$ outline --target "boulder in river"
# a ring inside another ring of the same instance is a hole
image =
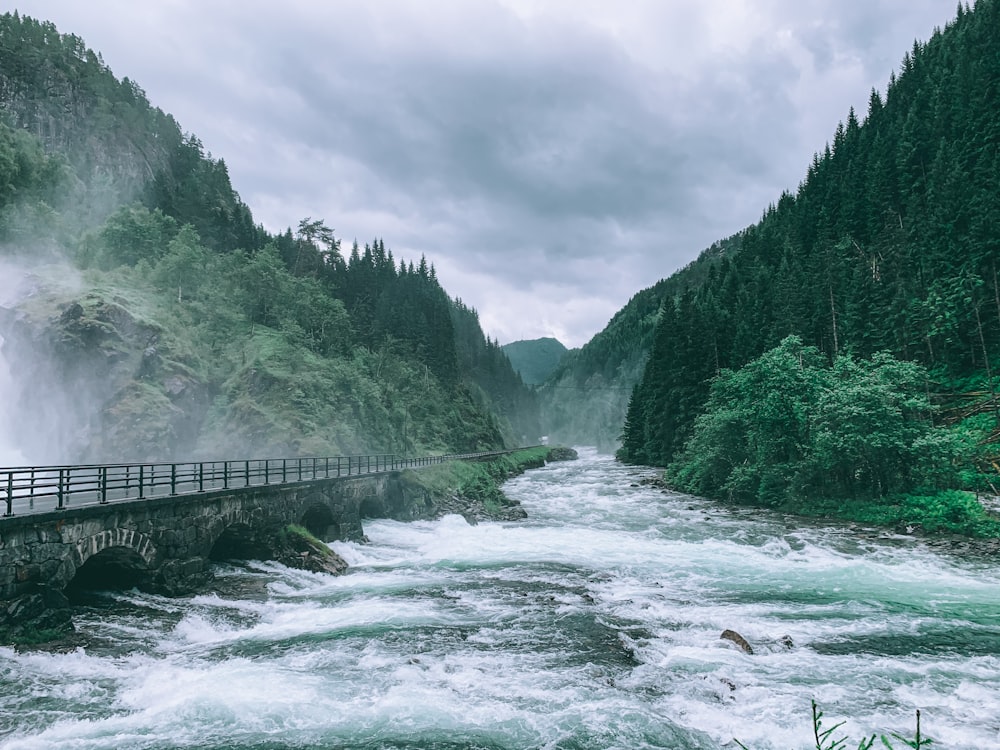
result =
[[[578,459],[579,457],[577,451],[571,448],[558,446],[550,449],[546,458],[547,462],[569,461]]]
[[[730,641],[738,646],[742,650],[749,655],[753,655],[754,651],[751,645],[744,637],[734,630],[725,629],[720,636],[721,639]]]

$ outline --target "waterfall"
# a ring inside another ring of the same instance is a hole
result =
[[[7,355],[3,333],[0,330],[0,466],[24,466],[27,462],[20,448],[19,434],[23,428],[15,422],[17,392]],[[12,307],[25,295],[24,286],[26,275],[24,268],[11,258],[0,257],[0,310]]]
[[[12,466],[23,465],[27,462],[18,447],[18,430],[13,417],[16,395],[9,365],[4,352],[4,339],[0,335],[0,466]]]

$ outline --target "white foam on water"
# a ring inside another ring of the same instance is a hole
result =
[[[161,616],[161,629],[144,638],[134,633],[136,615],[123,619],[114,647],[62,655],[22,654],[0,649],[0,699],[17,717],[1,748],[81,748],[252,747],[269,741],[303,747],[379,747],[393,742],[416,748],[447,741],[493,747],[728,748],[733,737],[759,750],[810,747],[809,701],[813,698],[857,740],[865,731],[912,731],[914,709],[923,710],[923,729],[945,747],[968,750],[1000,746],[1000,659],[989,644],[1000,646],[1000,572],[987,563],[942,556],[905,540],[881,540],[834,527],[813,527],[768,514],[750,514],[632,484],[647,475],[593,455],[528,473],[507,485],[530,513],[526,522],[468,524],[458,516],[411,524],[383,521],[365,523],[370,544],[337,543],[332,546],[353,566],[344,576],[328,577],[266,563],[224,573],[265,579],[267,594],[257,601],[208,594],[171,601],[137,594],[118,595]],[[756,648],[751,657],[718,637],[726,627],[740,631]],[[37,697],[61,696],[48,708]]]

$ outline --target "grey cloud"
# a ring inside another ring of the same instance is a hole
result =
[[[826,0],[759,0],[742,28],[706,47],[732,6],[727,2],[668,4],[638,0],[621,10],[621,24],[608,24],[612,6],[550,5],[551,11],[519,16],[498,0],[438,2],[237,3],[154,2],[130,5],[100,0],[82,6],[69,0],[18,0],[23,12],[48,18],[102,51],[119,76],[128,75],[228,164],[236,187],[260,219],[276,231],[306,215],[323,216],[347,242],[382,236],[397,256],[425,254],[464,285],[446,288],[481,310],[496,336],[540,336],[561,329],[578,346],[635,292],[688,262],[705,246],[754,222],[783,189],[794,189],[850,104],[862,107],[872,84],[881,88],[915,36],[925,38],[954,14],[953,0],[885,0],[855,4]],[[519,318],[511,300],[526,308]]]

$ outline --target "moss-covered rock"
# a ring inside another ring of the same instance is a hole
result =
[[[0,644],[25,645],[35,645],[56,640],[74,631],[69,601],[61,591],[44,586],[40,586],[11,600],[0,602]]]
[[[390,517],[400,520],[409,520],[434,518],[449,514],[461,515],[472,524],[483,520],[510,521],[523,519],[528,515],[518,501],[508,497],[501,491],[501,485],[507,480],[529,469],[543,467],[553,449],[544,446],[514,452],[503,456],[477,461],[456,461],[402,472],[389,494],[387,512]]]
[[[548,455],[546,457],[546,462],[554,462],[576,460],[580,457],[575,449],[561,446],[557,446],[549,449]]]
[[[337,575],[343,573],[349,565],[327,545],[302,526],[288,525],[279,531],[273,539],[272,558],[288,567],[316,572]]]

